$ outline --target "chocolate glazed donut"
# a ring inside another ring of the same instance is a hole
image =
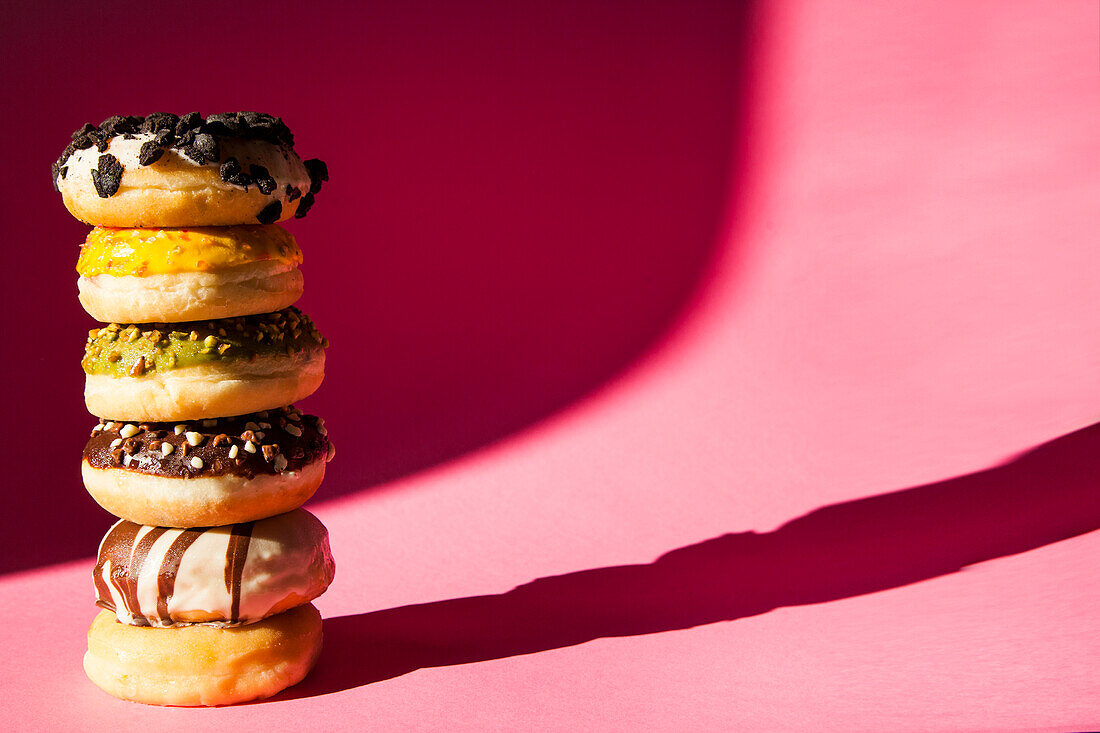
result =
[[[82,473],[86,489],[100,505],[115,515],[140,524],[174,527],[215,526],[244,522],[290,511],[309,499],[323,480],[325,464],[336,454],[323,421],[291,406],[232,418],[210,419],[186,423],[128,423],[100,420],[85,446]]]

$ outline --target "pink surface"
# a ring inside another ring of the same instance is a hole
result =
[[[12,660],[0,678],[10,728],[139,730],[310,727],[327,730],[396,729],[1080,730],[1100,727],[1100,580],[1100,427],[1100,319],[1096,307],[1099,148],[1093,3],[785,4],[757,14],[745,162],[733,168],[733,191],[708,275],[682,318],[659,344],[612,382],[510,437],[418,472],[397,456],[392,479],[366,492],[354,414],[356,366],[339,367],[338,339],[329,382],[308,408],[334,412],[336,493],[311,507],[330,528],[338,579],[318,604],[328,619],[326,655],[309,681],[267,703],[217,710],[151,709],[115,701],[85,682],[78,663],[92,610],[87,560],[0,577],[3,645]],[[306,280],[341,284],[339,264],[317,255]],[[668,222],[661,213],[639,208],[636,217]]]

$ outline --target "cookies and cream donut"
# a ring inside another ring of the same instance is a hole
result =
[[[87,313],[102,322],[174,322],[231,317],[276,311],[294,304],[303,292],[303,276],[298,268],[303,256],[292,234],[275,224],[270,225],[160,229],[96,227],[87,236],[77,263],[79,298]]]
[[[308,603],[252,624],[227,628],[215,628],[200,625],[175,628],[142,627],[120,623],[110,611],[100,611],[88,631],[88,648],[83,661],[85,672],[93,683],[115,697],[145,704],[188,706],[211,706],[231,704],[269,697],[301,681],[315,664],[322,646],[322,621],[315,607]]]
[[[179,528],[152,527],[122,520],[113,525],[102,540],[93,574],[98,606],[114,612],[121,624],[163,627],[200,624],[222,627],[253,623],[311,601],[323,593],[333,579],[335,566],[329,549],[327,529],[313,515],[301,508],[291,512],[257,521],[219,527]]]
[[[303,162],[294,149],[294,137],[281,119],[254,111],[203,116],[193,112],[181,117],[168,113],[155,113],[146,117],[112,116],[98,126],[87,124],[73,134],[73,139],[53,166],[54,185],[61,193],[66,207],[75,217],[90,224],[121,227],[168,227],[267,224],[306,215],[328,174],[325,164],[316,158]]]
[[[103,508],[116,516],[141,524],[176,527],[217,526],[254,520],[287,512],[299,507],[312,496],[324,477],[326,463],[336,453],[322,420],[291,406],[237,417],[198,420],[184,423],[129,423],[103,420],[94,428],[83,452],[82,473],[86,489]]]
[[[320,385],[324,374],[324,350],[329,343],[302,312],[293,307],[272,313],[208,321],[122,325],[115,323],[90,331],[81,365],[86,373],[85,403],[92,415],[113,420],[136,421],[177,421],[238,415],[287,405],[308,396]]]

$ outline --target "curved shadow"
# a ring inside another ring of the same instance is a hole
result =
[[[400,676],[417,669],[478,662],[570,646],[601,638],[657,633],[763,614],[776,608],[821,603],[892,588],[951,573],[978,562],[1022,552],[1100,528],[1100,425],[1094,425],[1036,448],[1005,465],[950,480],[828,506],[794,520],[773,532],[728,534],[669,552],[650,564],[599,568],[536,580],[504,594],[454,599],[330,619],[325,622],[326,647],[318,668],[305,682],[274,699],[322,695]]]
[[[36,344],[35,353],[0,361],[0,377],[8,385],[50,385],[49,389],[11,389],[7,406],[22,439],[0,442],[8,472],[4,500],[9,516],[52,522],[48,543],[34,521],[20,522],[0,536],[0,573],[91,555],[112,520],[82,491],[78,453],[93,423],[81,401],[80,346],[91,323],[73,297],[75,246],[88,230],[66,214],[43,174],[82,117],[197,106],[206,112],[255,104],[286,116],[305,155],[327,158],[332,176],[309,219],[291,224],[305,254],[306,295],[300,303],[331,339],[325,386],[301,407],[326,419],[342,453],[315,500],[358,492],[472,451],[559,411],[626,370],[673,327],[709,272],[737,176],[750,43],[749,3],[669,0],[641,4],[576,0],[522,5],[502,0],[474,4],[421,0],[405,3],[335,4],[324,13],[288,15],[256,11],[255,4],[195,0],[228,27],[249,28],[233,42],[237,58],[268,58],[270,40],[292,33],[306,53],[275,76],[256,66],[257,77],[224,74],[224,58],[195,43],[173,48],[173,61],[201,83],[201,95],[186,103],[153,65],[85,90],[70,84],[73,62],[110,65],[113,52],[87,33],[83,17],[58,11],[59,3],[31,4],[5,28],[12,43],[0,49],[16,69],[28,54],[37,61],[28,89],[65,88],[67,95],[36,95],[36,134],[28,134],[23,112],[0,116],[2,137],[24,141],[5,149],[11,170],[26,171],[35,185],[18,187],[19,202],[4,220],[10,240],[51,244],[19,249],[4,272],[11,342]],[[159,56],[163,39],[138,32],[124,51],[126,58]],[[154,9],[134,2],[118,21],[152,28]],[[133,89],[165,90],[133,110]],[[63,56],[35,53],[43,38],[67,50]]]

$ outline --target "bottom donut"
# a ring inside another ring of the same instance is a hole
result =
[[[84,658],[84,669],[90,680],[103,690],[118,698],[147,704],[185,706],[209,706],[226,705],[269,697],[302,680],[316,663],[322,644],[322,624],[320,614],[312,604],[308,603],[248,625],[222,628],[201,625],[166,628],[132,626],[120,623],[111,611],[100,611],[88,631],[88,650]]]

